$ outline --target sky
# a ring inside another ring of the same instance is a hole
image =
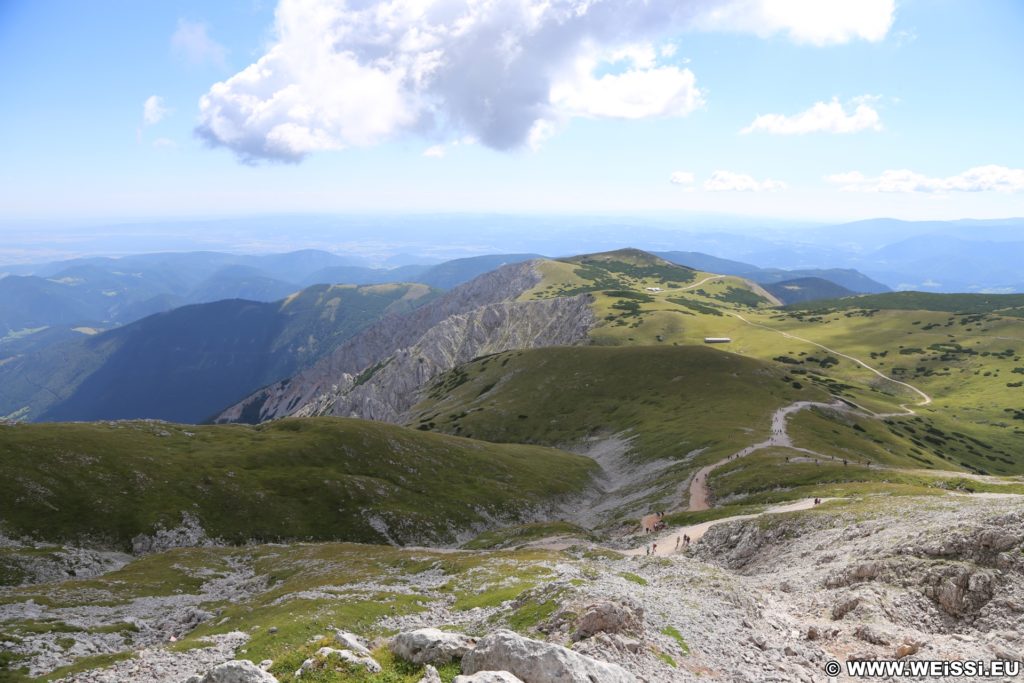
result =
[[[298,213],[447,212],[592,213],[702,212],[830,222],[885,216],[914,220],[1024,216],[1024,3],[1017,0],[416,0],[282,0],[160,1],[0,0],[0,159],[0,221],[41,220],[85,221]]]

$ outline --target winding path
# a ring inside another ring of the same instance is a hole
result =
[[[748,320],[739,313],[731,312],[730,314],[747,324],[779,334],[786,338],[810,344],[835,355],[845,358],[863,367],[884,380],[911,390],[922,399],[915,405],[921,407],[932,403],[932,398],[927,394],[911,384],[892,378],[858,358],[838,351],[822,344],[775,328]],[[886,413],[882,414],[860,408],[876,417],[889,417],[905,415],[915,415],[915,411],[904,404],[899,404],[904,413]]]
[[[770,438],[747,447],[697,471],[690,481],[688,511],[708,510],[711,506],[711,493],[707,480],[710,473],[731,460],[746,456],[755,451],[771,447],[783,447],[823,458],[831,457],[806,449],[794,446],[787,429],[787,420],[790,415],[801,410],[815,406],[846,410],[851,406],[874,418],[882,418],[915,415],[915,411],[906,404],[899,404],[903,412],[889,413],[878,413],[858,405],[838,400],[830,403],[799,401],[779,409],[773,413]],[[921,399],[915,404],[918,408],[932,403],[932,398],[920,389],[908,383],[890,377],[858,358],[838,351],[820,343],[765,325],[753,322],[738,313],[729,313],[749,325],[777,333],[786,338],[809,344],[858,364],[884,380],[915,392]]]

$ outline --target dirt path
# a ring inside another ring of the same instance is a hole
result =
[[[696,542],[713,526],[723,523],[756,518],[766,514],[774,514],[804,510],[814,507],[814,498],[809,498],[770,507],[759,513],[731,516],[683,527],[675,527],[656,536],[651,536],[641,547],[619,552],[628,556],[634,556],[647,555],[647,547],[657,544],[653,554],[660,556],[671,555],[685,548],[681,540],[684,534],[691,538],[691,544]],[[680,539],[679,548],[676,547],[676,538]],[[822,497],[821,501],[832,500]]]
[[[860,359],[836,350],[814,341],[762,324],[749,321],[739,313],[734,312],[730,314],[749,325],[777,333],[786,338],[810,344],[835,355],[845,358],[859,365],[885,380],[908,389],[917,394],[921,399],[916,405],[920,407],[931,403],[932,399],[929,395],[911,384],[892,378]],[[905,412],[899,413],[877,413],[861,408],[876,417],[882,418],[917,414],[906,404],[900,404],[900,408]]]
[[[744,448],[716,462],[701,468],[692,478],[689,489],[689,511],[698,511],[710,509],[710,489],[707,484],[707,478],[710,472],[732,460],[746,456],[758,450],[773,447],[783,447],[805,453],[814,457],[828,458],[829,456],[794,446],[787,429],[787,419],[792,414],[811,407],[842,408],[847,407],[840,401],[829,403],[806,401],[799,401],[778,409],[773,413],[771,423],[771,433],[768,439]]]

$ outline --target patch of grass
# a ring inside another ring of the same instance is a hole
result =
[[[673,657],[668,654],[664,652],[659,651],[654,653],[657,657],[670,666],[674,668],[678,668],[677,664]]]
[[[81,658],[70,665],[57,669],[50,673],[34,680],[45,681],[55,681],[73,674],[91,670],[110,666],[118,662],[134,658],[134,653],[130,652],[119,652],[121,653],[103,654]]]
[[[687,655],[691,652],[688,644],[680,632],[673,626],[669,625],[661,629],[661,633],[670,637],[675,640],[683,654]]]
[[[648,581],[644,578],[634,573],[630,572],[621,572],[617,575],[629,581],[637,584],[641,586],[645,586],[649,585]]]

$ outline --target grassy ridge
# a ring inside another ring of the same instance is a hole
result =
[[[414,408],[410,425],[499,442],[555,445],[573,443],[590,436],[623,433],[633,437],[632,452],[638,459],[681,458],[691,451],[705,449],[695,462],[711,461],[767,437],[771,412],[796,400],[827,400],[827,393],[816,387],[795,388],[783,368],[708,347],[598,347],[550,348],[508,352],[479,359],[441,376],[428,391],[428,397]]]
[[[844,310],[848,309],[911,310],[920,310],[955,313],[985,313],[1017,309],[1014,315],[1021,315],[1024,311],[1024,294],[985,294],[961,293],[955,294],[908,291],[858,296],[839,299],[823,300],[794,304],[786,308],[793,310]]]
[[[8,533],[27,534],[50,540],[101,539],[124,547],[136,534],[153,532],[154,525],[177,526],[184,511],[195,515],[210,535],[232,541],[290,539],[338,539],[373,542],[387,539],[370,521],[381,520],[395,540],[452,542],[454,533],[483,522],[486,514],[514,518],[526,507],[542,504],[585,488],[595,467],[590,459],[554,450],[528,446],[489,444],[366,421],[337,418],[279,420],[259,427],[237,426],[190,427],[150,422],[18,425],[0,427],[0,444],[5,476],[0,479],[0,515]]]

